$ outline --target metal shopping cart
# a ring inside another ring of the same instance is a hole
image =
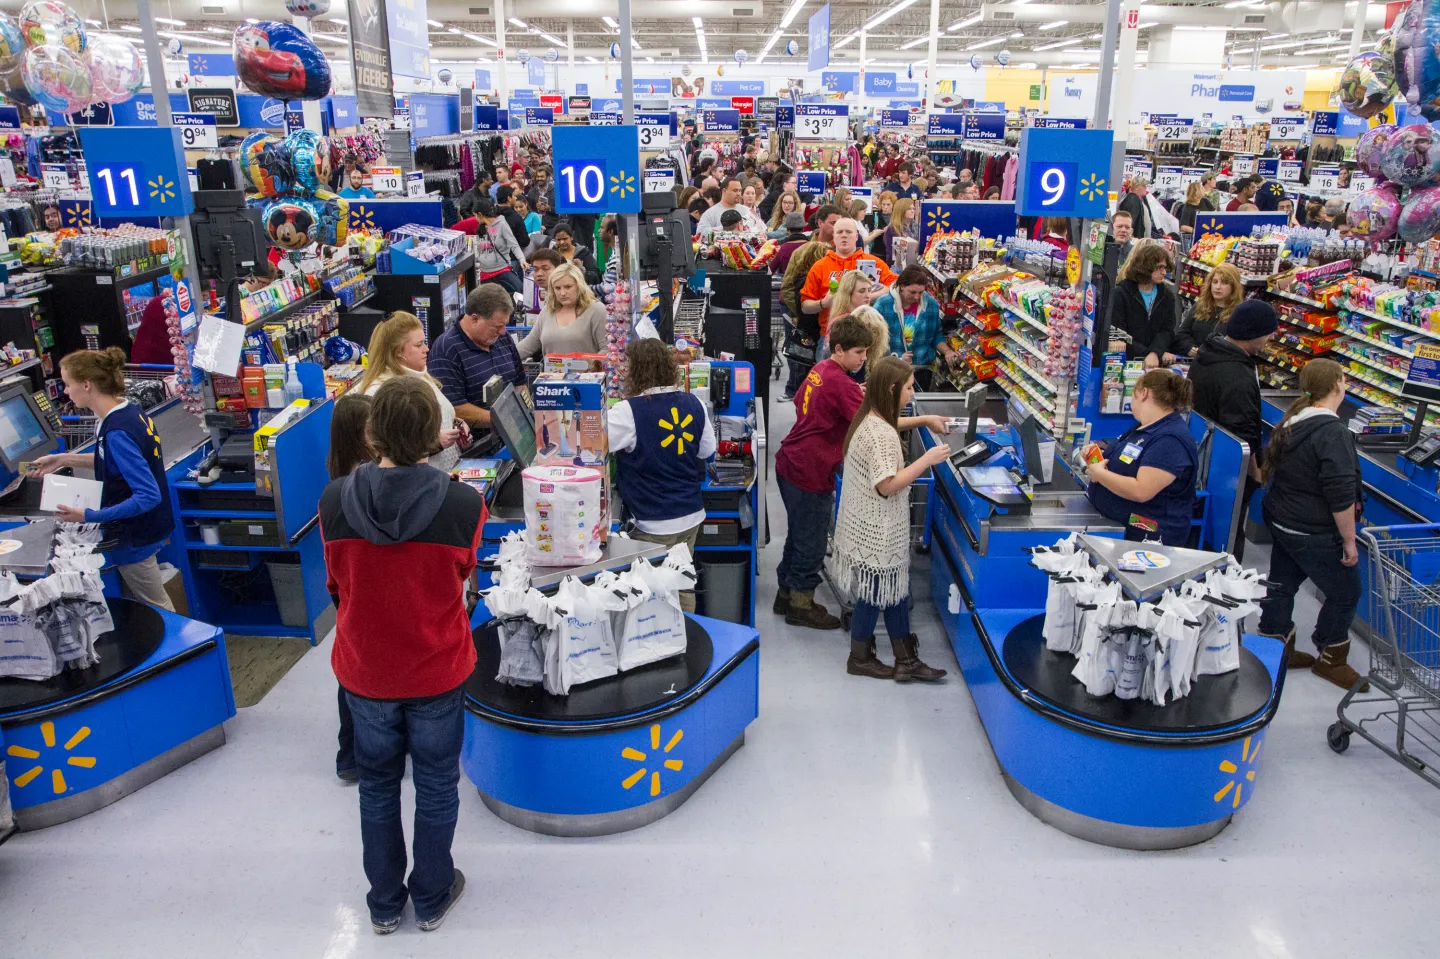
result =
[[[144,364],[126,364],[124,368],[128,399],[139,404],[149,413],[170,398],[163,381],[174,375],[175,367],[168,365]],[[95,438],[98,419],[93,415],[70,412],[58,416],[58,434],[66,441],[66,449],[72,450],[89,442]],[[66,400],[63,404],[73,411],[74,407]]]
[[[1440,524],[1365,528],[1360,535],[1367,553],[1367,621],[1371,636],[1371,667],[1367,678],[1374,695],[1362,695],[1363,681],[1347,692],[1337,708],[1338,720],[1327,729],[1328,744],[1339,754],[1346,750],[1355,732],[1436,787],[1440,787],[1440,651]],[[1430,754],[1425,759],[1416,750]]]

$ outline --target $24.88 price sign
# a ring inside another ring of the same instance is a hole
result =
[[[1158,140],[1168,142],[1187,141],[1191,139],[1193,125],[1190,119],[1165,119],[1160,121],[1157,126],[1157,134]]]

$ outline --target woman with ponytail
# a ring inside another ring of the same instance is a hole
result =
[[[82,350],[70,353],[60,361],[61,375],[69,398],[76,407],[95,413],[98,423],[94,452],[52,454],[36,458],[31,468],[32,475],[45,475],[65,467],[93,470],[94,478],[102,483],[100,509],[81,509],[62,505],[55,510],[63,522],[103,523],[105,539],[116,544],[105,552],[108,567],[115,567],[135,599],[174,612],[155,557],[175,529],[160,441],[153,422],[142,409],[126,400],[124,369],[126,354],[114,345],[102,351]]]
[[[1289,668],[1312,666],[1313,672],[1342,688],[1351,689],[1360,676],[1348,663],[1349,631],[1361,594],[1355,524],[1362,490],[1359,465],[1352,434],[1336,414],[1345,396],[1345,369],[1333,360],[1314,359],[1303,368],[1298,379],[1302,394],[1275,429],[1266,453],[1263,476],[1267,488],[1261,510],[1273,541],[1268,578],[1272,584],[1261,606],[1260,633],[1286,642]],[[1319,657],[1294,649],[1296,632],[1292,617],[1295,593],[1307,578],[1325,595],[1312,635]]]
[[[1180,412],[1193,404],[1192,382],[1168,369],[1147,371],[1137,382],[1132,396],[1132,413],[1138,425],[1109,444],[1103,459],[1088,466],[1090,502],[1105,516],[1125,526],[1125,539],[1139,541],[1159,539],[1164,545],[1188,547],[1194,508],[1199,448]]]

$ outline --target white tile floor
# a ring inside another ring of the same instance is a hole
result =
[[[1265,769],[1255,798],[1219,838],[1183,851],[1143,854],[1107,849],[1070,838],[1033,819],[1007,793],[917,573],[916,621],[926,658],[953,671],[945,685],[909,688],[846,676],[844,637],[789,629],[770,615],[777,545],[761,559],[762,704],[745,746],[676,814],[641,831],[597,840],[555,840],[520,831],[492,817],[463,779],[455,857],[471,881],[465,898],[439,932],[374,937],[365,921],[356,793],[333,778],[334,685],[327,644],[309,653],[265,700],[228,723],[229,744],[145,790],[83,820],[15,838],[0,850],[0,958],[325,957],[476,955],[530,957],[697,956],[1009,956],[1398,957],[1434,955],[1440,845],[1440,793],[1361,741],[1336,757],[1323,740],[1340,692],[1305,672],[1293,677],[1267,742]],[[775,495],[770,515],[784,516]]]

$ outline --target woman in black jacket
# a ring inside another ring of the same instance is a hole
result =
[[[1175,213],[1180,225],[1180,233],[1185,234],[1194,234],[1197,215],[1203,212],[1214,212],[1214,207],[1206,196],[1204,181],[1194,181],[1187,188],[1184,202],[1178,205]]]
[[[592,286],[601,282],[602,273],[594,257],[588,248],[575,242],[575,229],[568,221],[562,220],[550,229],[551,247],[568,261],[573,262],[583,270],[587,284]]]
[[[1127,345],[1113,339],[1109,347],[1112,352],[1124,349],[1129,360],[1143,360],[1147,370],[1174,360],[1169,352],[1176,327],[1177,315],[1177,297],[1166,281],[1166,275],[1172,267],[1169,255],[1161,245],[1150,240],[1138,244],[1127,259],[1122,272],[1122,279],[1115,287],[1111,323],[1112,330],[1123,330],[1132,338]]]
[[[1286,642],[1289,668],[1311,666],[1314,673],[1347,690],[1361,678],[1348,664],[1349,630],[1362,592],[1355,530],[1362,482],[1352,434],[1336,414],[1345,397],[1345,369],[1332,360],[1315,359],[1302,368],[1298,383],[1304,395],[1292,406],[1273,433],[1263,468],[1267,489],[1262,507],[1265,523],[1273,539],[1267,598],[1261,601],[1260,633]],[[1325,595],[1311,638],[1320,653],[1319,658],[1294,649],[1295,629],[1292,617],[1295,593],[1307,578]]]
[[[1171,350],[1176,356],[1194,358],[1198,355],[1200,346],[1215,333],[1223,331],[1230,316],[1242,300],[1243,278],[1238,269],[1231,264],[1219,264],[1209,273],[1194,302],[1185,312],[1173,341]]]

